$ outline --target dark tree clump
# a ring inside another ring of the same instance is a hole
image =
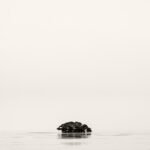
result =
[[[91,128],[90,128],[85,124],[83,124],[79,122],[67,122],[63,124],[58,127],[57,130],[61,130],[63,134],[64,133],[83,133],[92,132]]]

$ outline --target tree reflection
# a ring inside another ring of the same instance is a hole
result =
[[[89,138],[91,135],[91,133],[60,133],[62,134],[58,134],[58,138],[61,139],[71,139],[74,138],[72,139],[81,138]]]

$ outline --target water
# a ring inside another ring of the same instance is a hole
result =
[[[28,132],[24,133],[19,132],[21,133],[0,133],[0,150],[60,150],[58,149],[65,150],[70,150],[74,149],[81,150],[150,150],[150,134],[115,134],[113,135],[109,134],[105,135],[105,134],[94,133],[90,136],[91,135],[82,135],[70,137],[66,135],[63,136],[57,133],[43,132]]]

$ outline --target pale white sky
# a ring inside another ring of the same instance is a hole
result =
[[[57,126],[66,121],[75,120],[87,123],[96,131],[111,130],[118,130],[122,131],[127,130],[150,130],[150,18],[150,2],[147,0],[107,0],[103,1],[95,0],[78,0],[74,1],[66,0],[1,0],[0,3],[0,130],[17,130],[54,131]]]

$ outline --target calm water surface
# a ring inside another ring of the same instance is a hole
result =
[[[0,133],[0,150],[57,150],[62,149],[60,150],[65,150],[69,149],[69,150],[73,149],[84,150],[150,150],[150,135],[148,134],[126,134],[104,135],[96,133],[94,133],[90,136],[91,135],[82,135],[84,136],[76,135],[72,136],[57,134],[59,133],[39,132],[35,132],[25,133],[21,132],[19,133]]]

